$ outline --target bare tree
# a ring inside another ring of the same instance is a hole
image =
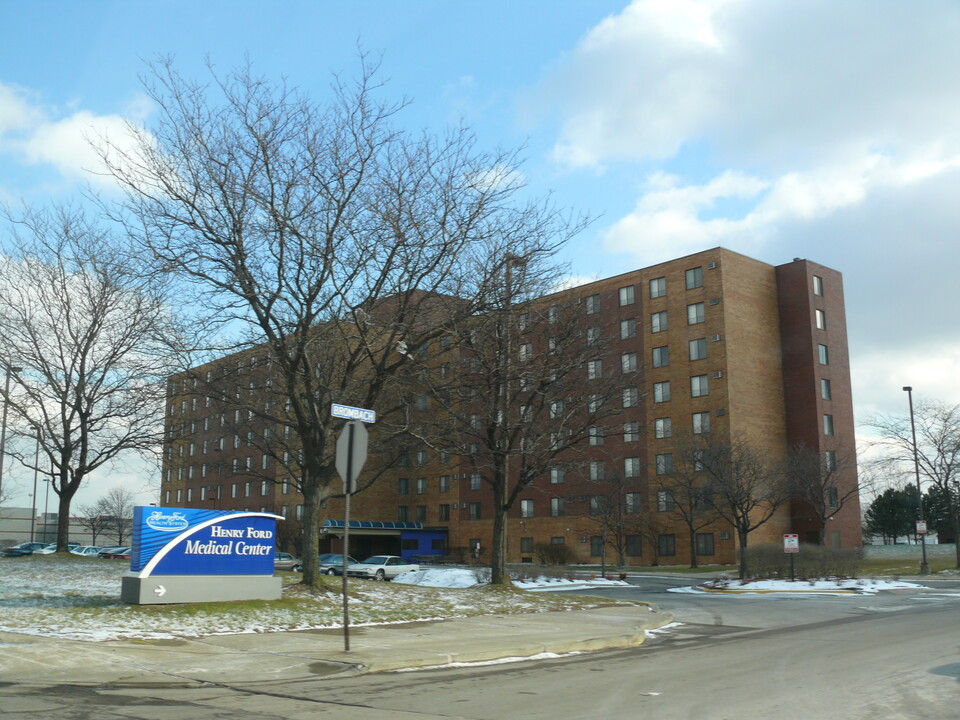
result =
[[[742,439],[734,439],[727,443],[705,435],[693,451],[699,453],[697,462],[700,463],[712,489],[711,503],[718,516],[732,525],[738,537],[739,553],[739,577],[744,578],[749,576],[747,548],[750,533],[765,524],[789,498],[789,492],[782,468],[770,460],[761,449]]]
[[[80,525],[90,532],[91,536],[91,545],[96,546],[98,538],[109,530],[111,519],[103,513],[100,500],[92,504],[83,505],[79,507],[79,514],[77,521]]]
[[[641,485],[636,482],[629,482],[618,472],[601,481],[597,481],[591,484],[596,488],[596,493],[590,497],[590,514],[584,520],[586,527],[591,531],[597,533],[602,540],[601,573],[606,574],[606,550],[608,546],[614,551],[618,567],[622,570],[624,566],[630,537],[646,535],[647,524],[643,513],[645,494],[641,492]]]
[[[115,487],[108,491],[97,503],[103,516],[108,519],[107,530],[115,535],[117,544],[121,546],[125,545],[132,529],[133,510],[135,502],[135,494],[125,488]]]
[[[537,479],[547,477],[553,466],[573,463],[593,432],[602,434],[614,411],[613,397],[622,390],[614,379],[613,368],[599,366],[607,342],[584,333],[584,309],[565,293],[547,294],[562,272],[552,259],[559,244],[580,226],[542,222],[535,226],[519,223],[497,234],[497,243],[482,255],[485,266],[474,274],[488,283],[472,293],[487,298],[486,311],[444,325],[451,339],[448,355],[438,358],[436,370],[425,375],[426,397],[435,405],[424,414],[412,413],[410,424],[423,430],[418,436],[460,456],[469,471],[490,487],[493,500],[492,585],[510,582],[505,569],[507,550],[507,517],[522,492]]]
[[[718,521],[721,517],[714,504],[714,479],[706,469],[704,459],[706,451],[700,442],[681,443],[679,453],[658,456],[655,481],[659,493],[665,494],[664,500],[670,515],[681,521],[688,531],[690,568],[698,568],[697,534]]]
[[[821,453],[805,445],[798,445],[789,450],[786,462],[786,477],[792,499],[801,502],[801,512],[805,512],[816,521],[819,533],[819,545],[825,545],[827,523],[851,502],[858,502],[862,487],[857,478],[856,454],[845,449]]]
[[[914,416],[916,428],[916,454],[920,474],[936,488],[944,511],[952,524],[954,537],[960,537],[960,405],[920,398],[914,405]],[[914,474],[914,445],[909,414],[872,417],[867,424],[878,431],[882,439],[879,444],[885,449],[891,462],[898,467],[904,476],[909,477]],[[960,568],[960,542],[957,546],[956,565]]]
[[[51,486],[59,498],[57,538],[58,550],[66,550],[72,498],[90,474],[130,450],[151,456],[159,446],[162,424],[164,379],[176,366],[176,359],[166,345],[180,333],[170,316],[163,285],[154,277],[143,277],[113,235],[79,211],[62,208],[44,212],[28,210],[13,223],[0,265],[0,344],[11,363],[22,369],[14,374],[10,392],[3,398],[15,420],[19,439],[30,440],[29,447],[14,451],[21,464],[51,478]],[[30,452],[38,441],[39,453]]]
[[[334,465],[334,439],[340,425],[329,418],[332,401],[378,410],[379,448],[387,448],[386,433],[403,432],[402,409],[412,350],[444,333],[443,325],[456,320],[438,315],[437,299],[459,294],[468,286],[462,275],[483,267],[464,263],[465,256],[479,256],[477,245],[516,225],[537,225],[551,216],[542,204],[515,205],[519,183],[514,154],[477,152],[471,133],[460,128],[441,138],[400,132],[392,123],[403,105],[380,101],[376,70],[364,58],[357,82],[334,81],[332,101],[319,105],[293,89],[255,77],[249,66],[223,76],[212,71],[209,86],[180,77],[168,60],[157,63],[146,85],[161,118],[149,129],[130,127],[138,147],[131,153],[105,143],[102,155],[125,192],[126,225],[161,270],[180,279],[205,317],[219,322],[225,341],[214,351],[249,349],[251,363],[260,354],[263,380],[238,396],[224,384],[197,387],[257,420],[262,433],[289,438],[290,452],[272,454],[304,496],[304,583],[315,584],[321,502],[339,492]],[[476,294],[443,306],[444,314],[473,315],[487,298]]]

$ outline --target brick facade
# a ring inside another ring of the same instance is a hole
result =
[[[578,562],[598,562],[598,525],[590,510],[599,486],[589,478],[590,462],[602,464],[607,477],[623,478],[618,492],[631,495],[631,511],[650,522],[633,533],[627,564],[688,564],[690,540],[686,528],[672,513],[659,510],[656,477],[686,438],[705,428],[718,442],[747,441],[772,459],[784,459],[790,447],[802,443],[821,452],[852,454],[854,433],[841,273],[801,259],[775,267],[719,247],[543,297],[543,305],[562,304],[583,313],[582,329],[609,339],[602,362],[614,366],[625,391],[637,387],[636,400],[620,408],[600,443],[577,448],[577,460],[563,476],[544,475],[523,491],[509,516],[508,543],[510,562],[533,561],[535,544],[565,544]],[[191,393],[185,376],[171,379],[162,488],[163,504],[281,511],[294,520],[302,498],[277,483],[271,466],[247,446],[236,412]],[[352,496],[351,518],[356,520],[413,522],[445,531],[447,552],[468,555],[479,540],[481,559],[488,557],[493,517],[492,499],[485,483],[476,484],[468,465],[426,449],[412,452],[405,466],[392,469],[369,489]],[[795,502],[750,536],[750,543],[778,542],[783,532],[799,532],[805,540],[815,528],[804,508]],[[734,563],[737,539],[730,528],[719,523],[699,530],[700,563]],[[855,496],[828,527],[827,543],[842,546],[860,545],[859,505]],[[398,534],[358,532],[350,547],[373,552],[400,551]],[[247,363],[249,373],[262,372],[247,353],[192,370],[199,377],[225,364]],[[324,515],[334,519],[343,517],[342,500],[330,499]],[[340,549],[339,536],[329,532],[322,551]],[[856,484],[855,462],[842,482]],[[830,399],[823,399],[821,380],[830,380]],[[828,348],[829,364],[820,363],[820,345]],[[832,435],[825,434],[824,415],[832,416]],[[628,368],[630,352],[636,354],[636,371]],[[371,426],[371,442],[376,443],[377,426]],[[614,552],[607,546],[607,561],[614,561]],[[657,394],[669,386],[669,399]]]

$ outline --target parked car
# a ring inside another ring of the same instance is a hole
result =
[[[52,554],[56,552],[56,542],[42,546],[44,547],[37,549],[33,551],[33,554]]]
[[[354,577],[369,578],[379,580],[391,580],[401,574],[406,572],[419,570],[419,565],[415,563],[409,563],[401,557],[388,555],[377,555],[366,559],[361,563],[352,564],[347,567],[348,576]]]
[[[128,546],[116,546],[112,547],[101,548],[97,555],[98,558],[109,559],[129,559],[131,548]]]
[[[69,552],[73,554],[82,556],[95,557],[102,548],[95,546],[79,546],[70,549]]]
[[[292,554],[284,552],[276,552],[274,558],[274,569],[288,571],[292,570],[301,563],[300,559],[294,557]]]
[[[47,543],[37,542],[24,542],[17,545],[9,547],[3,549],[2,553],[4,557],[20,557],[30,555],[47,545]]]
[[[330,575],[342,575],[343,554],[326,553],[319,556],[318,561],[319,574]],[[293,568],[296,572],[303,572],[302,562]],[[357,562],[352,556],[347,556],[347,564],[353,564]]]

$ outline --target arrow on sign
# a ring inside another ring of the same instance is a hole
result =
[[[154,591],[159,597],[163,597],[164,596],[166,592],[166,588],[164,586],[160,585],[154,589]]]

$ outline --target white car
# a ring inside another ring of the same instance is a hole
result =
[[[420,570],[418,564],[410,563],[398,556],[384,555],[379,555],[368,558],[360,563],[352,564],[347,567],[348,576],[367,578],[378,580],[390,580],[405,572]]]
[[[101,549],[100,547],[96,546],[78,546],[80,547],[71,548],[69,552],[76,555],[87,556],[96,556]]]

